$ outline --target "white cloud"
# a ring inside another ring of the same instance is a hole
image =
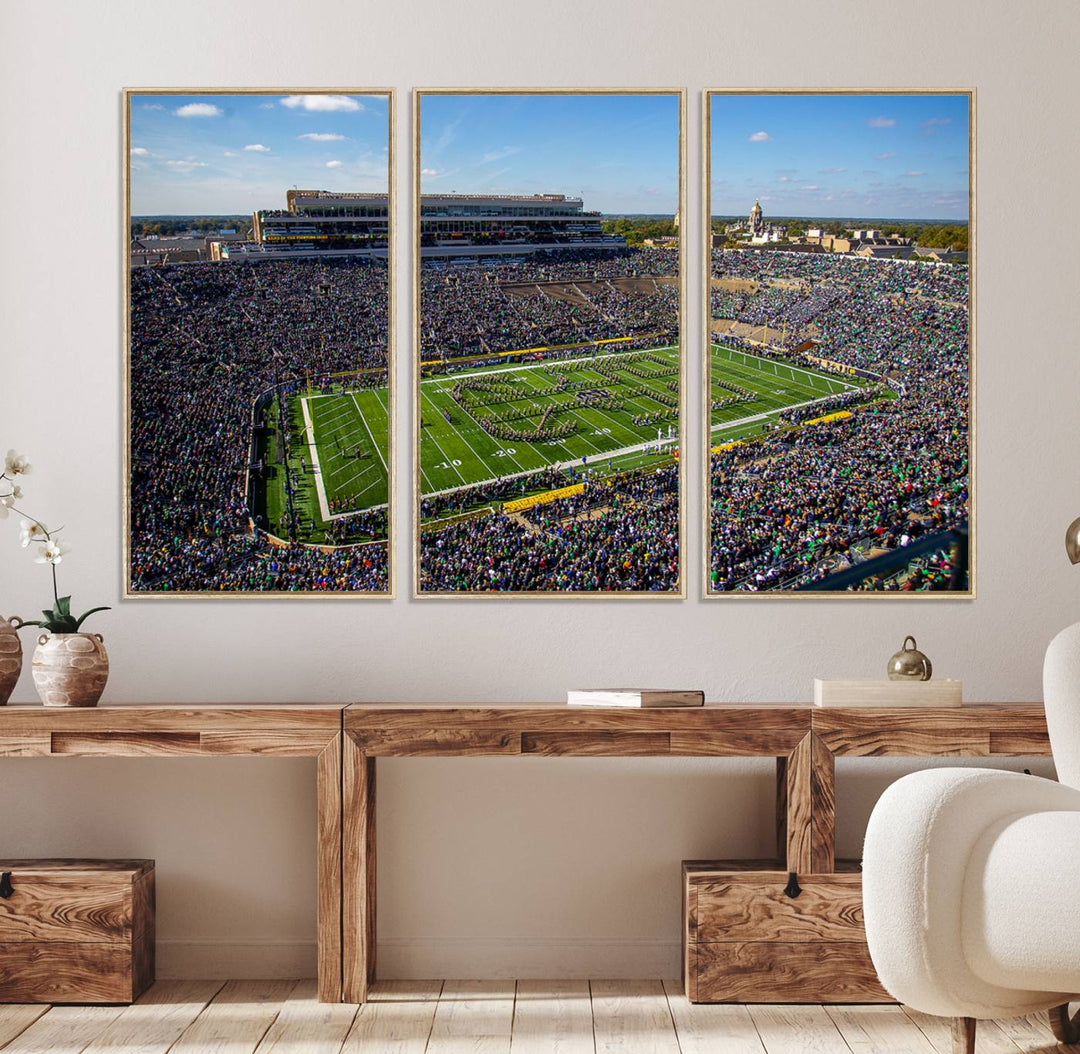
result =
[[[815,191],[819,189],[819,185],[809,184],[805,184],[798,189],[805,191]]]
[[[189,159],[187,160],[168,160],[164,163],[169,167],[182,172],[189,172],[198,167],[208,167],[207,163]]]
[[[924,121],[923,124],[928,127],[933,126],[939,126],[951,124],[951,118],[947,117],[941,118],[931,118]]]
[[[751,134],[748,141],[757,143],[758,142],[767,142],[771,140],[770,134],[765,131],[758,131]]]
[[[894,127],[896,123],[895,119],[882,116],[870,118],[867,122],[868,126],[875,128],[889,128]]]
[[[297,137],[300,139],[315,142],[328,142],[343,141],[346,136],[334,133],[306,133]]]
[[[829,167],[821,170],[821,174],[841,174],[847,171],[845,167]]]
[[[270,148],[260,143],[251,144],[245,145],[243,149],[246,151],[260,153],[266,153],[270,152]]]
[[[885,160],[893,158],[896,156],[895,152],[885,152],[874,155],[876,160]]]
[[[234,158],[238,155],[232,151],[227,150],[223,152],[223,156],[229,158]]]
[[[131,156],[138,157],[148,157],[150,152],[146,148],[140,147],[131,147],[130,152]]]
[[[342,167],[343,162],[339,160],[331,160],[326,163],[326,167],[332,169]]]
[[[421,175],[434,177],[442,174],[440,171],[434,168],[421,168]]]
[[[362,105],[356,100],[348,96],[327,94],[305,94],[301,95],[290,95],[282,98],[281,103],[285,107],[293,109],[299,109],[311,112],[355,112],[363,109]]]
[[[223,115],[223,111],[216,105],[207,103],[191,103],[180,107],[174,111],[175,115],[184,118],[192,118],[196,117],[203,118],[218,117]]]
[[[923,170],[913,170],[905,173],[905,176],[909,178],[915,178],[924,176],[927,173]]]
[[[274,109],[274,102],[264,102],[259,104],[259,109],[269,110]]]

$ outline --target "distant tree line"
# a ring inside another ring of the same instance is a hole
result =
[[[801,237],[805,235],[807,227],[821,228],[826,234],[841,235],[852,229],[871,228],[879,230],[885,235],[896,234],[913,240],[915,244],[929,248],[946,248],[951,246],[955,251],[967,251],[969,247],[969,226],[965,223],[886,222],[878,220],[839,219],[801,220],[777,221],[785,224],[789,238]],[[722,234],[729,220],[713,218],[712,225],[714,233]],[[738,244],[737,239],[729,239],[729,244]]]
[[[606,217],[602,222],[602,228],[605,234],[622,236],[630,247],[641,246],[646,238],[670,237],[678,233],[673,218],[621,216]]]
[[[162,236],[173,236],[189,231],[196,231],[202,234],[215,233],[223,229],[232,229],[243,231],[251,226],[251,216],[153,216],[131,217],[131,236],[135,238],[153,235]]]

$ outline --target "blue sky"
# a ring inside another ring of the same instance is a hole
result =
[[[968,219],[968,100],[966,95],[730,95],[712,94],[711,125],[711,211],[713,215],[744,215],[759,198],[765,215],[829,217]]]
[[[677,95],[423,95],[421,100],[421,189],[423,193],[559,193],[582,196],[586,209],[610,213],[675,213],[679,203],[679,108]]]
[[[133,215],[162,214],[194,215],[249,214],[257,208],[285,208],[285,191],[291,187],[344,191],[386,191],[388,184],[388,96],[384,96],[321,94],[132,95],[131,99],[131,210]]]

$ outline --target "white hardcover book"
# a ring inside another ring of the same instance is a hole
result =
[[[650,708],[700,706],[704,705],[704,691],[668,690],[597,689],[595,690],[569,690],[566,703],[571,706],[613,707],[630,708]]]
[[[814,679],[814,705],[820,707],[897,707],[960,707],[962,703],[962,681],[946,679],[923,681],[859,680],[832,680]]]

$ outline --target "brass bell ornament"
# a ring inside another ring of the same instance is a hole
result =
[[[928,657],[917,649],[915,638],[909,635],[905,638],[901,650],[894,654],[889,661],[887,670],[889,680],[896,681],[927,681],[931,679],[932,673],[932,665]]]

